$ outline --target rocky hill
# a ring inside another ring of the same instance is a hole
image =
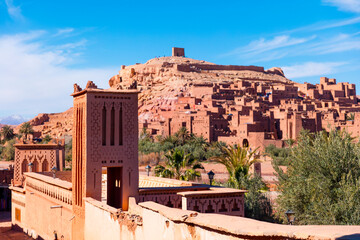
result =
[[[109,87],[119,89],[125,89],[135,84],[141,92],[139,95],[139,121],[147,119],[159,120],[161,116],[156,114],[157,110],[174,110],[174,104],[179,96],[188,96],[190,87],[194,84],[214,82],[234,82],[243,80],[247,80],[255,82],[281,83],[292,84],[293,82],[286,78],[283,72],[280,68],[272,68],[265,71],[263,67],[251,66],[225,65],[219,65],[204,61],[183,57],[162,57],[152,59],[143,64],[138,64],[127,66],[122,66],[118,74],[112,77],[109,81]],[[63,113],[47,114],[40,114],[30,121],[36,131],[41,132],[43,136],[48,134],[54,137],[61,137],[67,135],[71,135],[72,129],[72,107]]]
[[[161,116],[156,114],[157,110],[161,109],[166,110],[174,110],[174,104],[179,96],[189,96],[190,87],[195,84],[214,82],[234,82],[244,80],[249,80],[253,82],[285,83],[290,84],[294,83],[286,78],[283,72],[280,68],[272,68],[265,71],[263,67],[251,66],[225,65],[219,65],[204,61],[183,57],[161,57],[152,59],[143,64],[138,64],[127,66],[122,66],[118,74],[113,77],[109,80],[109,85],[113,88],[122,89],[136,82],[138,88],[141,92],[139,95],[139,120],[142,121],[146,119],[160,120]]]
[[[29,121],[33,127],[34,131],[38,133],[34,135],[43,135],[41,136],[49,135],[54,138],[61,138],[65,136],[72,136],[73,114],[73,108],[71,108],[61,113],[43,113],[39,114],[34,118]],[[21,125],[19,125],[15,128],[15,132],[19,131]]]

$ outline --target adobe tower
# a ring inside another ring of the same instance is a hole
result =
[[[107,173],[107,204],[116,208],[128,209],[128,197],[138,195],[138,92],[136,89],[120,90],[109,89],[105,90],[99,89],[93,82],[89,81],[83,91],[76,83],[74,86],[74,103],[73,152],[72,173],[73,195],[73,208],[75,216],[73,223],[73,229],[77,232],[73,232],[73,239],[82,239],[83,227],[85,216],[85,208],[84,198],[89,197],[101,201],[102,185],[102,169],[106,167]]]

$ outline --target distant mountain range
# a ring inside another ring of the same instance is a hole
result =
[[[24,122],[28,121],[28,119],[26,119],[23,117],[19,115],[10,115],[12,116],[8,116],[6,117],[0,118],[0,124],[5,125],[18,125]]]

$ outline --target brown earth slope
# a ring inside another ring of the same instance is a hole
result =
[[[29,121],[33,127],[34,131],[41,133],[42,136],[49,135],[54,138],[61,138],[65,136],[72,136],[73,114],[73,108],[71,108],[61,113],[49,113],[51,114],[44,113],[38,114],[36,117]],[[19,125],[15,128],[15,132],[19,131],[21,125]]]

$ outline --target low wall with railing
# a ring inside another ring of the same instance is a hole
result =
[[[25,199],[25,213],[22,220],[22,227],[24,231],[35,238],[39,236],[43,239],[54,239],[54,232],[56,233],[59,239],[71,239],[71,222],[73,217],[72,210],[72,183],[70,182],[55,178],[39,173],[25,173],[25,183],[24,187]]]
[[[69,208],[72,204],[72,182],[65,181],[60,179],[47,176],[40,173],[25,173],[26,179],[25,185],[25,189],[29,191],[36,192],[44,197],[49,198],[53,201],[57,202],[60,204],[66,204]]]
[[[55,173],[55,177],[61,180],[66,181],[71,183],[72,181],[72,172],[70,171],[58,171]],[[52,172],[41,172],[41,174],[51,177],[53,177],[54,173]]]

